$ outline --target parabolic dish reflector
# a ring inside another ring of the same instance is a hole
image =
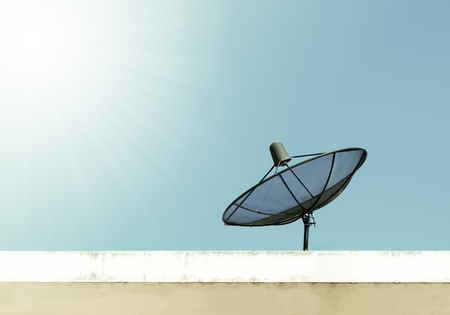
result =
[[[285,169],[262,181],[248,190],[231,203],[225,211],[222,218],[226,225],[253,226],[281,225],[290,223],[299,219],[326,205],[336,198],[346,187],[355,173],[365,161],[367,154],[366,150],[359,148],[349,148],[325,153],[301,162]]]

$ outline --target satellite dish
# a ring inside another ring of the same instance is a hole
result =
[[[270,145],[270,150],[274,164],[258,184],[249,189],[232,202],[224,212],[222,219],[226,225],[251,226],[283,225],[302,219],[304,224],[304,239],[303,250],[308,250],[309,227],[315,223],[313,212],[328,204],[341,194],[348,184],[355,173],[364,162],[367,156],[366,150],[359,148],[349,148],[323,153],[303,155],[290,157],[281,143],[275,142]],[[287,164],[293,159],[308,156],[316,156],[291,166]],[[275,167],[275,174],[266,178]],[[285,167],[284,169],[278,172],[279,167]]]

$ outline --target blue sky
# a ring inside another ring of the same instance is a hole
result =
[[[450,32],[449,1],[196,1],[0,1],[0,250],[301,250],[304,226],[298,221],[286,226],[252,228],[224,226],[220,217],[230,202],[257,182],[271,168],[270,143],[280,140],[291,155],[325,152],[348,147],[362,147],[368,151],[368,158],[342,195],[325,208],[316,211],[317,228],[311,228],[309,250],[450,250],[448,223],[450,219],[447,202],[450,152],[446,137],[449,133]]]

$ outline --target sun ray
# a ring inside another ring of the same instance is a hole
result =
[[[158,200],[172,192],[165,188],[178,177],[181,166],[176,164],[189,144],[189,137],[195,129],[201,109],[192,99],[198,84],[197,74],[192,71],[194,66],[200,71],[206,57],[192,54],[192,30],[205,15],[200,15],[200,1],[71,1],[0,1],[0,150],[0,206],[16,220],[23,217],[25,229],[33,227],[39,230],[40,226],[34,225],[34,219],[46,226],[52,225],[70,227],[80,224],[99,231],[111,229],[110,221],[123,222],[148,210],[143,205],[150,200]]]

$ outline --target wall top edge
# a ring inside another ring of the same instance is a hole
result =
[[[0,251],[0,282],[312,282],[347,282],[351,283],[364,282],[421,283],[425,282],[446,283],[450,282],[450,251],[264,251]]]

